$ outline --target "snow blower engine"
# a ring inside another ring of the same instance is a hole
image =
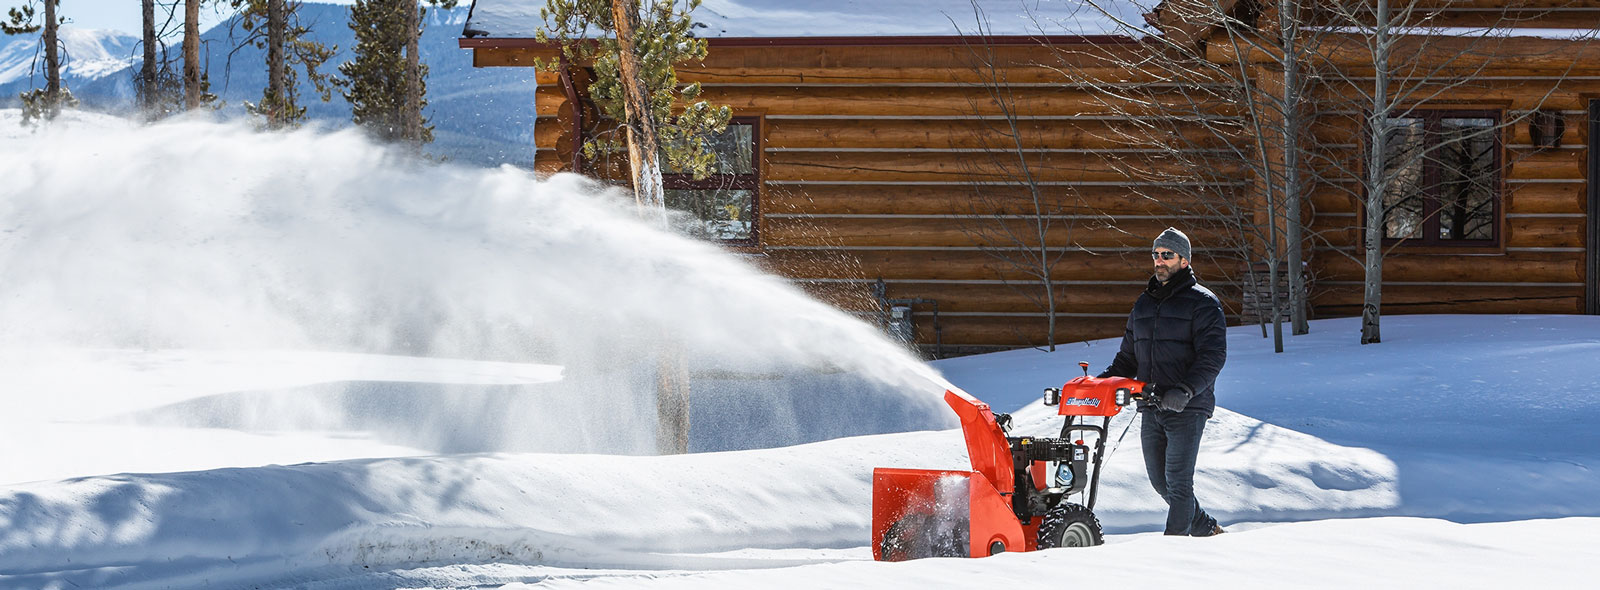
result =
[[[984,557],[1002,552],[1098,545],[1103,542],[1102,529],[1092,512],[1111,418],[1135,400],[1145,400],[1144,382],[1122,377],[1096,378],[1088,376],[1088,362],[1078,363],[1085,375],[1044,391],[1044,404],[1059,407],[1059,415],[1067,417],[1058,438],[1009,436],[1010,415],[992,413],[988,405],[957,389],[945,392],[945,401],[959,416],[972,467],[971,471],[876,468],[873,473],[872,518],[872,547],[875,560],[898,561],[927,557]],[[1094,440],[1092,447],[1081,439],[1087,434]]]

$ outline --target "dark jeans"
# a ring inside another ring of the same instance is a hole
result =
[[[1201,439],[1207,418],[1203,412],[1191,410],[1177,413],[1163,411],[1156,408],[1144,408],[1141,437],[1147,473],[1152,485],[1168,504],[1169,510],[1164,534],[1178,535],[1209,536],[1217,522],[1201,508],[1194,494],[1194,472]]]

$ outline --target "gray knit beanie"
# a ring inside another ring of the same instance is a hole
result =
[[[1158,236],[1154,241],[1152,248],[1159,247],[1163,247],[1173,251],[1185,259],[1192,259],[1191,254],[1191,244],[1189,238],[1182,232],[1175,228],[1169,227]]]

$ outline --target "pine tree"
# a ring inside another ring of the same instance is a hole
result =
[[[339,66],[346,90],[342,94],[351,105],[353,121],[384,141],[397,141],[401,139],[399,113],[400,102],[403,98],[401,84],[403,72],[403,14],[394,0],[356,0],[350,11],[349,26],[355,34],[354,59]]]
[[[203,0],[184,0],[185,16],[183,23],[183,59],[184,107],[190,110],[197,109],[204,101],[202,96],[206,93],[205,84],[202,80],[199,53],[199,7]]]
[[[182,70],[186,56],[182,51],[175,59],[169,51],[166,40],[180,32],[185,25],[176,13],[181,4],[176,2],[158,2],[154,0],[142,0],[143,62],[140,69],[134,74],[133,83],[140,109],[147,120],[153,120],[186,110],[186,82]],[[199,87],[201,104],[214,104],[217,97],[207,91],[209,82],[202,72]],[[161,23],[158,28],[158,16]]]
[[[335,81],[320,69],[337,49],[309,39],[311,30],[298,20],[299,3],[286,0],[228,0],[238,15],[233,22],[248,34],[243,41],[265,50],[269,83],[259,105],[246,105],[252,112],[265,116],[268,128],[280,128],[303,120],[306,109],[298,103],[299,72],[303,71],[323,102],[330,101]]]
[[[427,65],[420,62],[417,42],[422,30],[421,17],[424,12],[417,0],[357,0],[351,11],[350,27],[356,34],[355,59],[340,66],[346,89],[343,94],[351,104],[354,121],[385,141],[404,142],[419,150],[421,145],[432,141],[432,128],[421,114],[425,105]],[[447,9],[456,6],[456,0],[427,0],[431,4]]]
[[[158,87],[157,46],[157,39],[155,25],[155,0],[141,0],[142,20],[142,38],[143,60],[136,86],[137,93],[140,98],[140,108],[148,116],[156,112],[159,104],[159,94],[154,90]]]
[[[41,43],[44,47],[46,88],[25,92],[20,95],[24,108],[24,124],[35,118],[55,119],[62,106],[75,106],[78,102],[62,86],[60,77],[61,63],[57,32],[64,19],[57,16],[56,9],[61,0],[29,0],[25,5],[9,9],[7,21],[0,21],[0,30],[9,35],[33,33],[42,30]],[[43,4],[43,24],[35,24],[35,3]]]
[[[595,80],[588,90],[605,117],[621,122],[630,134],[655,136],[655,150],[641,149],[640,158],[653,163],[656,149],[665,156],[667,165],[701,178],[709,174],[716,159],[708,138],[724,129],[732,115],[729,108],[695,100],[701,92],[700,84],[679,84],[674,64],[703,59],[707,51],[707,41],[693,37],[690,13],[700,5],[700,0],[646,0],[642,7],[638,0],[550,0],[541,13],[545,26],[535,34],[540,41],[561,43],[565,57],[572,63],[594,64]],[[628,151],[628,138],[603,133],[583,145],[586,157]],[[636,101],[643,105],[638,120],[630,118],[628,102],[629,85],[637,85]],[[635,74],[624,78],[624,43],[630,46]],[[661,192],[636,185],[636,192],[647,193],[639,198],[651,206],[661,205],[650,196]],[[623,25],[631,34],[618,36],[617,14],[632,15]],[[634,164],[636,174],[646,172],[655,166]],[[542,63],[547,70],[561,67],[560,63]]]

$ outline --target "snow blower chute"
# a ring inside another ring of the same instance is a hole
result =
[[[873,475],[872,517],[873,555],[879,561],[898,561],[927,557],[983,557],[1006,551],[1028,551],[1044,548],[1101,545],[1102,528],[1092,513],[1110,421],[1125,405],[1144,398],[1144,382],[1121,377],[1089,378],[1086,363],[1079,363],[1085,375],[1044,392],[1044,404],[1056,406],[1066,419],[1058,438],[1008,436],[1010,415],[992,413],[988,405],[957,389],[945,392],[945,401],[959,416],[973,470],[969,471],[875,468]],[[1086,434],[1095,440],[1092,447],[1079,438]],[[1076,495],[1083,497],[1082,504],[1070,500]]]

